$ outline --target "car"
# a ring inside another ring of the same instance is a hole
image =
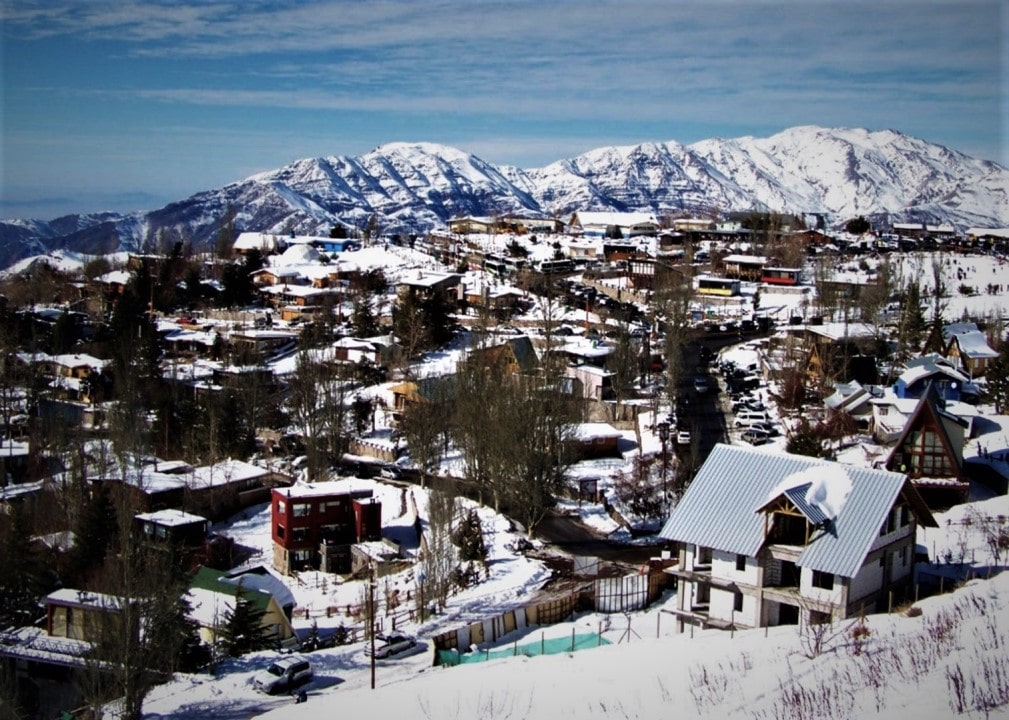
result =
[[[735,423],[736,427],[750,427],[756,424],[768,423],[772,420],[767,413],[763,411],[747,410],[742,410],[736,416]]]
[[[416,641],[413,637],[399,633],[392,633],[388,634],[375,636],[374,658],[387,658],[410,649],[416,646]],[[365,649],[366,654],[371,654],[371,647],[369,643]]]
[[[694,390],[699,394],[705,394],[709,392],[711,388],[711,385],[707,377],[699,376],[694,379],[693,384]]]
[[[253,682],[256,689],[267,694],[274,694],[282,692],[288,692],[295,688],[312,680],[314,676],[312,667],[309,661],[298,654],[277,659],[264,670],[254,676]]]
[[[750,429],[761,431],[765,433],[770,437],[778,437],[781,433],[777,425],[770,422],[761,422],[750,426]]]
[[[769,441],[769,436],[765,431],[750,427],[741,436],[744,441],[752,445],[758,445],[766,443]]]
[[[681,430],[677,432],[676,441],[677,445],[685,446],[691,444],[692,440],[692,435],[690,431],[686,430]]]

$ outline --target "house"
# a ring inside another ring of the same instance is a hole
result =
[[[651,236],[656,234],[659,229],[659,224],[653,214],[647,213],[623,212],[576,212],[572,216],[568,224],[571,233],[589,237],[620,237]]]
[[[106,632],[113,628],[117,631],[121,629],[105,621],[108,616],[120,614],[126,602],[124,598],[105,594],[69,588],[62,588],[47,595],[44,601],[46,612],[46,632],[49,637],[64,638],[94,643],[101,640],[101,633]],[[135,628],[133,632],[139,632],[139,628]]]
[[[966,501],[969,493],[969,482],[964,471],[963,450],[968,423],[959,417],[947,412],[937,386],[931,385],[918,402],[915,411],[905,425],[884,465],[886,469],[907,474],[930,508],[944,508]]]
[[[608,423],[596,422],[579,423],[575,428],[574,434],[570,442],[578,458],[582,460],[606,457],[621,457],[618,445],[619,440],[622,436],[621,432]]]
[[[160,544],[175,544],[179,546],[198,546],[204,542],[210,529],[210,523],[206,518],[176,509],[166,509],[147,513],[139,513],[134,519],[137,536],[143,541]]]
[[[284,646],[296,637],[291,623],[294,601],[293,596],[279,579],[273,578],[265,568],[229,573],[207,567],[200,567],[193,577],[188,595],[191,606],[190,618],[198,624],[201,640],[209,644],[218,642],[227,626],[228,618],[234,611],[239,593],[249,602],[255,610],[263,613],[261,622],[267,633],[277,644]]]
[[[999,353],[990,347],[986,335],[976,328],[972,330],[966,330],[952,333],[944,352],[945,357],[972,379],[985,375],[988,367],[999,357]]]
[[[420,300],[427,299],[439,294],[450,305],[454,306],[463,297],[464,289],[462,282],[462,276],[456,273],[451,273],[428,270],[417,270],[402,277],[396,287],[398,297],[404,298],[410,294]]]
[[[724,267],[724,277],[753,282],[760,282],[763,270],[767,263],[767,258],[763,256],[756,256],[737,254],[727,255],[722,260]]]
[[[239,255],[246,255],[254,250],[258,251],[264,255],[269,255],[279,251],[282,246],[281,238],[273,234],[258,232],[242,232],[233,243],[232,250]]]
[[[458,234],[491,234],[498,230],[500,221],[497,218],[466,216],[452,219],[448,221],[448,227],[450,232]]]
[[[458,377],[454,375],[432,376],[422,378],[417,381],[406,381],[395,384],[388,388],[388,393],[392,396],[390,416],[390,423],[394,428],[401,426],[405,412],[412,404],[420,402],[431,402],[440,403],[453,401],[457,388]]]
[[[803,326],[788,326],[784,328],[786,333],[797,335],[806,353],[806,374],[810,388],[821,388],[827,383],[857,381],[864,385],[878,383],[878,374],[875,357],[872,353],[879,332],[875,326],[863,323],[825,322],[815,320]]]
[[[899,473],[844,465],[815,458],[767,453],[757,449],[717,444],[660,531],[660,536],[679,545],[678,564],[669,570],[680,581],[675,613],[681,630],[686,623],[725,628],[746,628],[835,621],[886,608],[892,591],[900,598],[913,578],[916,525],[937,526],[910,479]]]
[[[824,405],[826,409],[845,413],[851,416],[861,429],[868,429],[871,424],[873,415],[871,401],[873,396],[869,390],[856,381],[846,383],[835,383],[835,392],[824,399]]]
[[[929,387],[934,387],[942,399],[953,401],[960,400],[965,391],[971,390],[968,386],[969,378],[953,366],[951,362],[936,354],[930,354],[907,361],[905,369],[898,377],[893,386],[894,393],[899,398],[909,398],[918,399],[923,397]]]
[[[504,374],[528,374],[534,372],[538,366],[538,359],[531,340],[527,335],[511,338],[504,342],[496,345],[471,350],[467,356],[466,362],[473,362],[485,367],[498,369]]]
[[[355,488],[344,483],[337,485],[325,483],[299,483],[290,487],[273,489],[271,500],[271,520],[273,547],[273,568],[285,574],[311,568],[329,572],[349,572],[351,568],[351,545],[364,541],[379,540],[381,536],[381,504],[373,497],[371,489]]]

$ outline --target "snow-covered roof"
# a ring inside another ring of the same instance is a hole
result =
[[[763,265],[767,263],[767,258],[764,256],[760,256],[740,254],[731,254],[722,259],[724,263]]]
[[[1009,228],[996,228],[974,227],[969,227],[967,230],[967,235],[975,237],[996,237],[1005,239],[1009,239]]]
[[[901,492],[915,492],[904,475],[792,455],[768,453],[759,449],[717,444],[659,534],[666,539],[701,545],[754,558],[766,542],[765,519],[759,510],[786,491],[810,483],[803,494],[788,498],[797,506],[802,503],[813,505],[829,522],[820,526],[800,552],[798,566],[851,578],[856,575],[894,502]],[[934,522],[929,515],[923,522]]]
[[[129,283],[132,277],[131,273],[121,270],[116,270],[98,276],[95,280],[100,283],[105,284],[125,285]]]
[[[297,243],[290,246],[280,255],[275,258],[272,266],[289,266],[319,262],[320,257],[320,253],[313,245]]]
[[[192,472],[187,478],[189,487],[195,489],[215,487],[235,483],[248,482],[266,476],[270,472],[265,469],[240,460],[229,459],[214,465],[197,467]]]
[[[903,381],[909,387],[921,379],[937,375],[943,375],[953,380],[963,383],[968,382],[968,377],[960,371],[945,364],[929,363],[910,365],[897,379]]]
[[[137,520],[149,521],[161,526],[170,527],[176,527],[207,521],[204,517],[186,512],[176,509],[163,509],[157,511],[139,514],[135,516]]]
[[[81,367],[88,367],[97,372],[101,371],[110,364],[111,361],[102,359],[83,353],[75,354],[63,354],[53,355],[48,357],[49,361],[55,365],[75,369]]]
[[[999,353],[991,348],[988,344],[987,338],[983,332],[975,330],[966,332],[956,333],[952,336],[955,340],[962,354],[971,359],[992,358],[999,357]]]
[[[582,441],[587,441],[597,439],[605,439],[617,437],[621,437],[622,433],[611,425],[607,423],[597,422],[588,422],[576,425],[574,431],[575,439]]]
[[[589,212],[576,212],[576,217],[582,227],[591,226],[599,226],[606,227],[611,226],[628,227],[645,224],[659,225],[654,215],[649,213],[587,211]]]
[[[233,249],[238,250],[249,250],[256,249],[271,252],[277,249],[279,245],[278,235],[259,232],[242,232],[233,243]]]

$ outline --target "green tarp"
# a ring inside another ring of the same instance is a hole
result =
[[[518,656],[533,656],[545,654],[558,654],[597,647],[602,644],[611,644],[607,640],[595,633],[546,639],[519,645],[504,646],[493,650],[478,650],[466,653],[453,649],[437,651],[437,665],[453,666],[461,664],[482,662],[490,660]]]

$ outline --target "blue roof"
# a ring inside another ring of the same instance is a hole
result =
[[[759,449],[719,444],[713,450],[660,532],[660,537],[679,542],[699,545],[730,553],[756,556],[765,543],[765,516],[758,510],[774,499],[771,495],[784,495],[818,527],[798,559],[799,566],[852,578],[862,565],[889,512],[902,492],[918,495],[904,474],[845,465],[810,457],[770,453]],[[850,488],[835,517],[827,518],[826,509],[805,500],[811,475],[815,477],[822,468],[823,474],[850,480]],[[917,513],[920,503],[911,501],[912,509]],[[794,477],[794,486],[788,483]]]

